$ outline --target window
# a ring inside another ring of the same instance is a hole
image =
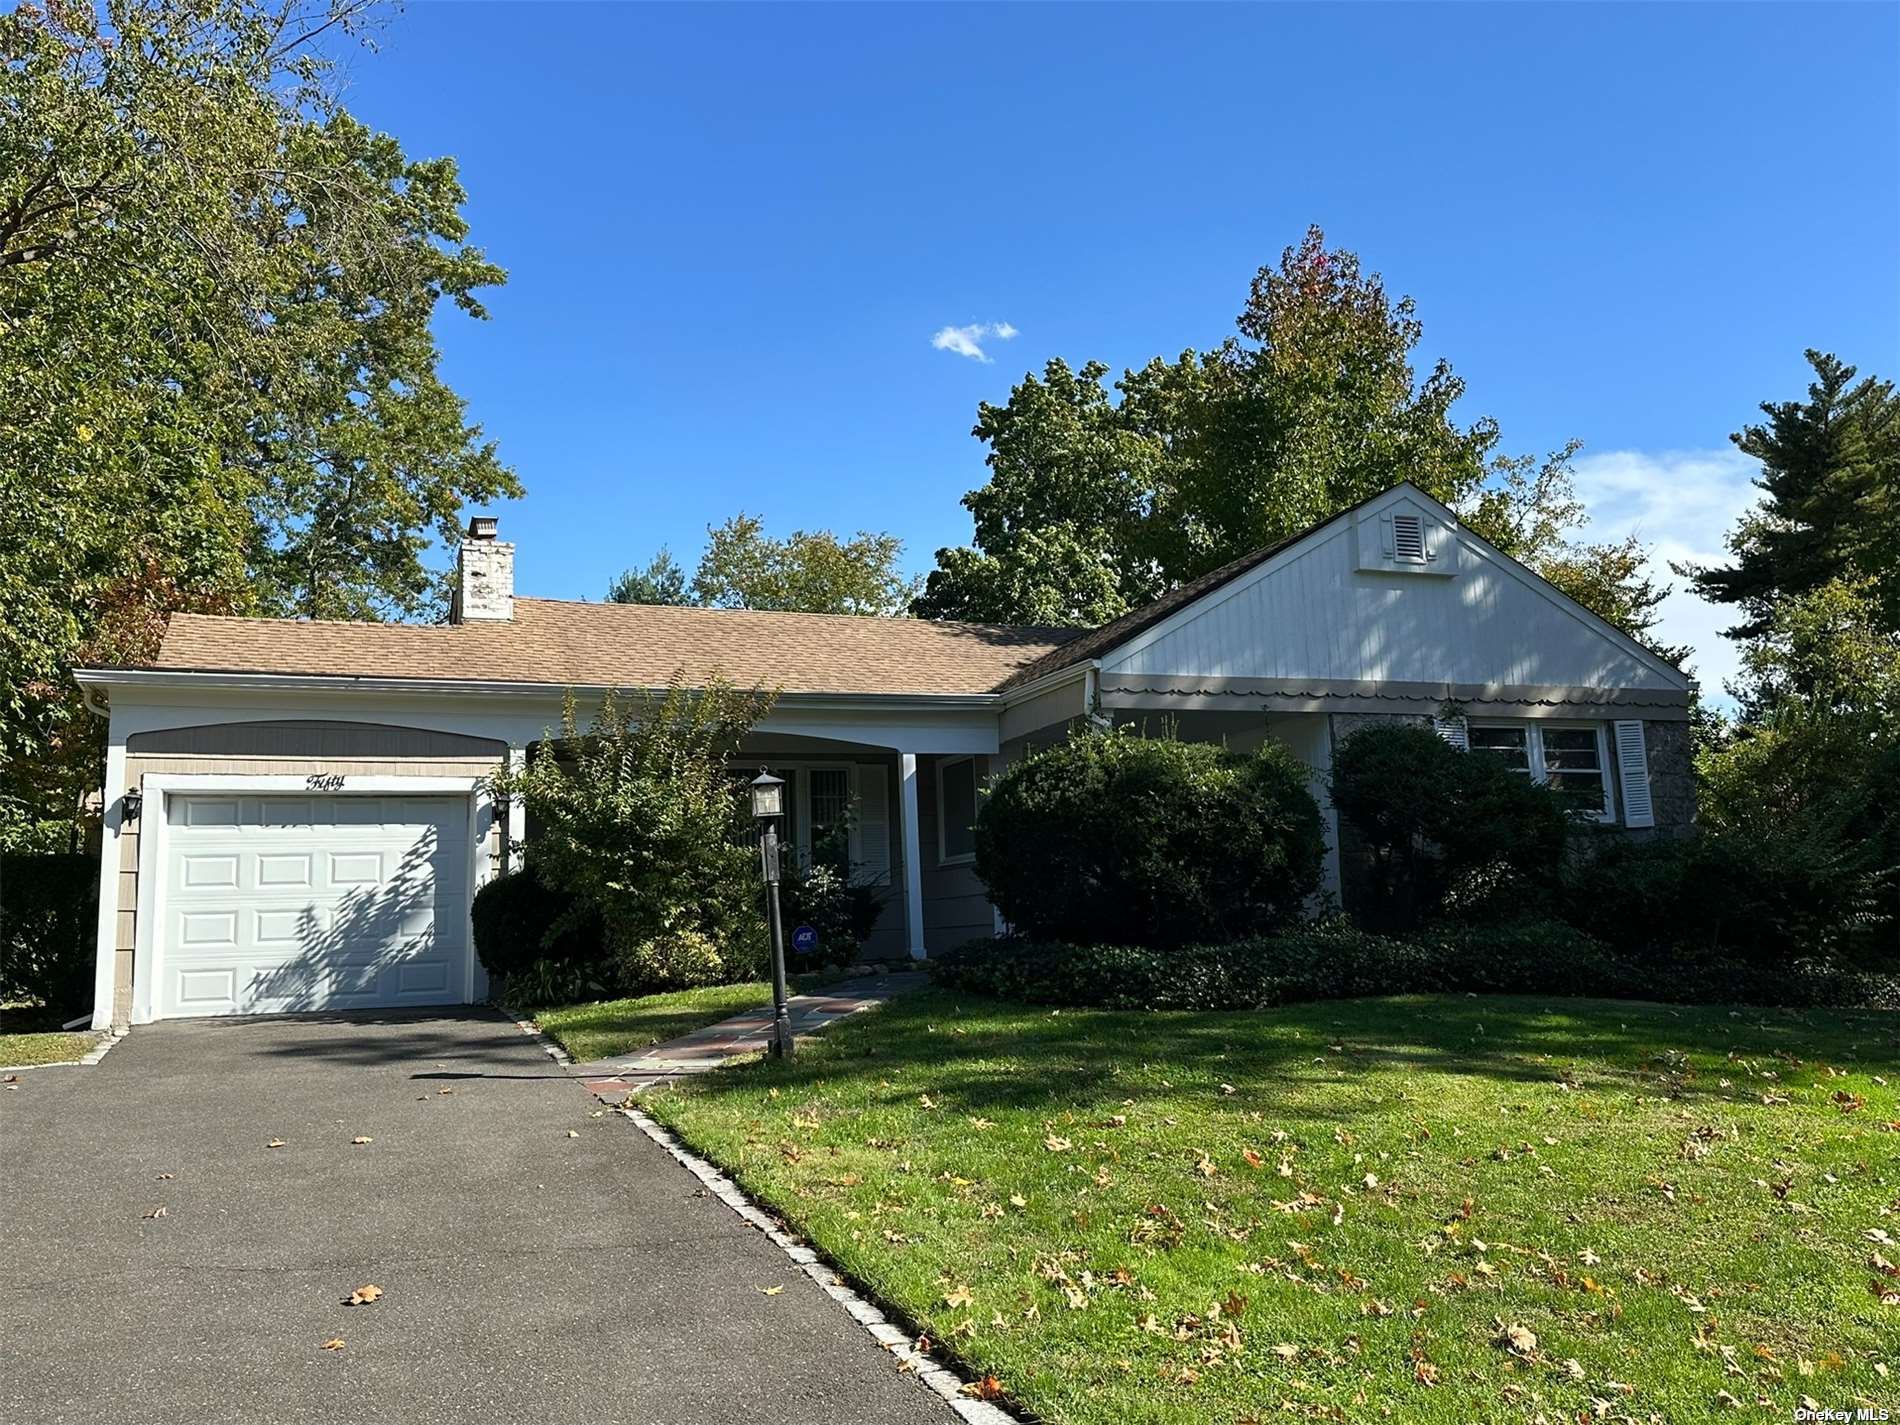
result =
[[[974,823],[976,819],[977,777],[975,760],[969,758],[938,762],[938,820],[940,865],[974,860]]]
[[[1606,753],[1600,726],[1523,724],[1472,724],[1467,732],[1471,751],[1503,758],[1508,766],[1540,781],[1548,781],[1585,810],[1606,821],[1613,817]]]
[[[829,863],[841,869],[848,869],[851,798],[850,773],[846,767],[814,767],[808,772],[809,840],[805,851],[813,861]]]
[[[804,864],[828,863],[847,873],[852,865],[852,845],[857,827],[856,780],[852,768],[843,764],[816,765],[772,760],[767,769],[784,779],[784,812],[778,824],[783,844],[796,849]],[[762,769],[759,763],[750,761],[730,768],[736,796],[749,805],[749,781]]]

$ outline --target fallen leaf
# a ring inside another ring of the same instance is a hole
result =
[[[1044,1139],[1044,1145],[1048,1151],[1055,1152],[1065,1151],[1072,1147],[1071,1140],[1051,1134]]]
[[[760,1293],[769,1297],[779,1295],[785,1290],[783,1284],[766,1287],[756,1288]]]
[[[969,1307],[973,1302],[973,1295],[967,1285],[958,1285],[944,1297],[944,1304],[949,1308]]]
[[[343,1304],[350,1306],[357,1306],[376,1302],[384,1293],[380,1286],[372,1284],[367,1284],[356,1289],[345,1299]]]
[[[286,1145],[284,1140],[274,1138],[266,1144],[267,1148],[272,1149],[280,1148]]]
[[[356,1136],[351,1140],[353,1145],[366,1145],[372,1143],[373,1139],[368,1136]]]
[[[149,1220],[163,1218],[168,1215],[166,1207],[159,1206],[142,1215],[145,1220]]]
[[[570,1138],[579,1138],[581,1135],[575,1130],[569,1129],[571,1130],[567,1130],[567,1136]],[[358,1140],[361,1141],[368,1141],[366,1140]]]
[[[1248,1148],[1243,1151],[1243,1159],[1251,1168],[1260,1169],[1264,1163],[1264,1158],[1252,1148]]]
[[[1536,1335],[1526,1327],[1520,1324],[1505,1326],[1499,1336],[1499,1342],[1515,1353],[1522,1355],[1529,1355],[1535,1352],[1538,1342]]]
[[[345,1342],[343,1338],[337,1337],[324,1341],[319,1348],[328,1351],[342,1351],[345,1347]]]
[[[1005,1390],[1000,1380],[993,1374],[986,1374],[978,1380],[964,1384],[960,1389],[960,1394],[987,1401],[995,1401],[1003,1397]]]
[[[174,1179],[174,1174],[170,1173],[162,1173],[155,1176],[157,1181],[166,1181]]]

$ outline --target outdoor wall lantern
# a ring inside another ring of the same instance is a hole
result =
[[[138,822],[141,814],[143,802],[142,790],[135,788],[125,792],[122,797],[122,823]]]
[[[761,829],[760,844],[762,872],[766,890],[767,914],[772,956],[774,1023],[772,1054],[787,1061],[793,1057],[794,1044],[788,1004],[784,942],[779,895],[780,869],[780,849],[777,821],[784,813],[784,781],[763,770],[750,784],[753,814]]]

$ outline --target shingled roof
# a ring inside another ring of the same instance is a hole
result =
[[[873,694],[983,694],[997,691],[1021,669],[1076,638],[1083,630],[981,625],[955,622],[516,598],[513,620],[429,626],[331,621],[303,621],[174,614],[152,667],[160,670],[350,677],[472,680],[580,687],[656,687],[682,671],[690,684],[718,675],[742,686],[758,684],[792,693]]]

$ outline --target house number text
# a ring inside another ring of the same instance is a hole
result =
[[[306,788],[310,791],[332,791],[341,790],[345,784],[345,777],[340,774],[313,774],[306,777]]]

